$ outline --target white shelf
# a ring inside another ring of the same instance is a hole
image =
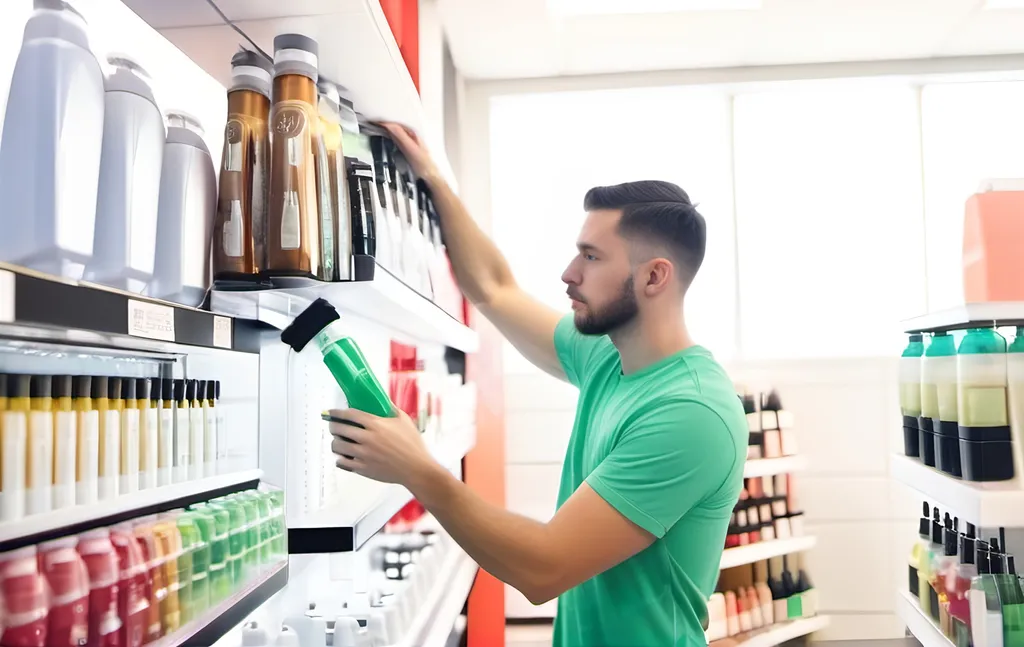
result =
[[[29,516],[15,522],[0,522],[0,551],[15,547],[14,544],[35,543],[58,534],[80,532],[86,529],[108,525],[124,519],[179,507],[241,489],[246,484],[259,481],[262,477],[262,470],[248,470],[231,474],[215,476],[144,490],[88,505],[81,505]]]
[[[280,33],[300,33],[318,40],[320,74],[348,88],[358,111],[371,119],[383,119],[403,123],[424,136],[442,171],[454,185],[454,177],[446,157],[438,125],[429,124],[418,93],[378,0],[291,0],[287,2],[244,0],[216,0],[220,10],[268,54],[273,56],[273,38]],[[129,7],[225,87],[231,84],[231,58],[240,45],[252,47],[219,18],[204,0],[124,0]]]
[[[916,599],[908,591],[901,591],[897,597],[897,614],[903,621],[909,630],[923,647],[954,647],[954,643],[947,638],[933,621],[924,613]]]
[[[1024,527],[1024,492],[1019,481],[994,482],[984,483],[969,482],[954,478],[936,469],[928,467],[916,459],[900,455],[893,455],[890,460],[890,473],[892,477],[915,490],[931,505],[936,505],[979,527]]]
[[[1024,324],[1024,302],[993,302],[967,304],[908,319],[903,322],[903,328],[907,333],[922,332],[932,332],[967,328],[973,325],[983,326]]]
[[[455,623],[461,612],[477,575],[478,565],[460,548],[453,543],[451,550],[452,554],[446,561],[441,574],[434,583],[426,600],[418,607],[416,615],[402,640],[394,647],[444,647]]]
[[[388,521],[412,499],[412,494],[403,486],[392,484],[382,488],[381,494],[373,501],[351,497],[342,499],[319,510],[302,515],[288,522],[289,538],[289,551],[293,554],[316,554],[357,550],[386,525]],[[439,463],[451,470],[474,447],[476,435],[474,428],[462,434],[452,434],[447,442],[431,448],[431,452]]]
[[[737,647],[772,647],[800,637],[805,636],[824,629],[830,625],[830,618],[826,615],[819,615],[811,618],[806,618],[777,624],[766,630],[762,630],[746,639],[742,639],[737,642],[729,642]]]
[[[766,560],[773,557],[804,551],[812,548],[816,545],[817,539],[814,535],[797,537],[760,542],[744,546],[729,548],[723,551],[720,563],[720,569],[724,569]]]
[[[282,330],[316,298],[323,298],[332,304],[343,318],[353,316],[368,320],[405,336],[411,340],[445,345],[466,352],[474,352],[480,347],[477,333],[455,319],[444,310],[387,272],[378,267],[373,280],[365,281],[308,284],[304,287],[283,288],[249,291],[212,291],[210,305],[212,312],[261,321]]]
[[[805,456],[798,455],[778,458],[749,460],[746,462],[744,470],[744,478],[753,478],[771,475],[791,473],[805,469],[807,462]]]

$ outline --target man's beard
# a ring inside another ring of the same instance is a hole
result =
[[[624,284],[618,297],[599,311],[591,311],[587,313],[577,312],[574,317],[574,324],[580,333],[586,335],[602,335],[611,333],[630,323],[637,317],[639,310],[638,304],[634,293],[633,277],[631,275]]]

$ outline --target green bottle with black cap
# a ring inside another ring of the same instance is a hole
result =
[[[963,478],[972,481],[999,481],[1014,478],[1014,466],[1007,400],[1007,348],[1005,339],[992,328],[971,328],[961,342],[957,356],[958,396],[958,427]]]
[[[900,361],[899,379],[900,387],[900,405],[903,418],[903,424],[905,455],[911,457],[920,457],[920,447],[919,416],[921,416],[921,359],[924,353],[923,335],[916,333],[910,335],[907,347],[903,351]]]
[[[920,431],[922,436],[927,433],[931,434],[929,441],[934,447],[934,462],[923,461],[955,477],[961,477],[961,467],[957,418],[956,342],[948,332],[938,332],[933,335],[922,360],[922,377]]]
[[[340,317],[334,307],[323,299],[317,299],[301,313],[281,334],[281,340],[300,353],[311,340],[316,340],[325,364],[344,393],[349,407],[383,417],[392,417],[397,414],[385,390],[373,372],[357,343],[345,334],[338,323]]]

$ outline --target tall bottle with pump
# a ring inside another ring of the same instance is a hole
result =
[[[147,295],[195,307],[202,303],[210,283],[210,254],[212,243],[211,231],[215,217],[217,193],[217,180],[211,156],[203,138],[203,129],[198,120],[184,113],[168,113],[168,125],[159,197],[156,258],[154,275]]]
[[[163,117],[157,105],[146,72],[132,60],[119,56],[107,60],[115,69],[106,79],[105,116],[96,221],[94,255],[86,270],[85,279],[137,293],[142,292],[151,279],[153,274],[157,241],[157,196],[159,192],[165,140]]]
[[[217,219],[214,229],[213,262],[214,281],[252,279],[264,266],[267,206],[266,196],[269,165],[269,134],[268,125],[273,67],[265,58],[251,51],[243,50],[232,57],[232,86],[228,93],[228,119],[225,129]]]
[[[92,256],[104,117],[104,87],[102,70],[90,49],[85,18],[63,0],[33,0],[34,10],[25,27],[23,40],[13,74],[0,143],[0,230],[0,260],[79,280]]]
[[[298,34],[285,34],[275,37],[275,71],[270,122],[271,139],[270,187],[267,238],[267,273],[272,276],[297,276],[323,279],[322,246],[316,184],[316,155],[319,129],[317,82],[318,75],[317,62],[318,46],[315,40]]]
[[[909,342],[902,354],[899,373],[900,387],[900,405],[903,417],[904,447],[906,455],[912,457],[920,457],[919,417],[921,413],[921,359],[924,353],[923,339],[921,334],[910,334]]]
[[[957,356],[958,386],[958,422],[963,478],[972,481],[993,481],[1008,480],[1014,477],[1014,461],[1007,403],[1007,356],[1005,339],[992,328],[971,328],[960,344]]]
[[[352,235],[345,160],[343,149],[342,114],[341,99],[337,85],[325,79],[321,78],[318,84],[319,94],[319,111],[321,135],[325,154],[319,168],[324,171],[329,187],[319,187],[319,195],[328,195],[335,222],[334,242],[336,249],[335,279],[343,281],[352,279]],[[318,173],[318,184],[322,182],[322,173]]]
[[[955,477],[961,477],[961,466],[956,405],[957,401],[956,354],[956,345],[952,336],[945,332],[939,332],[934,334],[922,360],[922,406],[921,429],[930,428],[932,432],[935,454],[935,467]]]

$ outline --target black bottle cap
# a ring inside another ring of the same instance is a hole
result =
[[[990,554],[988,544],[979,539],[976,543],[977,553],[976,559],[978,574],[991,574],[991,569]]]
[[[320,332],[329,325],[340,318],[336,309],[324,299],[318,298],[296,317],[294,321],[281,333],[281,340],[297,352],[301,352],[306,345]]]
[[[214,399],[219,401],[221,397],[221,383],[218,379],[214,383]]]
[[[938,545],[942,545],[943,541],[943,527],[940,520],[940,514],[939,510],[936,506],[933,510],[933,516],[931,524],[931,542]]]
[[[1000,549],[999,539],[995,538],[992,538],[989,543],[990,548],[989,555],[989,566],[991,574],[1004,574],[1004,556]]]
[[[170,378],[160,378],[160,398],[164,401],[174,401],[174,380]]]
[[[922,342],[923,338],[922,334],[918,333],[914,333],[909,336],[909,341],[913,343],[914,342]]]
[[[762,394],[762,410],[767,411],[778,411],[782,410],[781,400],[776,390],[772,389],[767,395]]]
[[[47,398],[52,397],[52,377],[44,375],[32,375],[31,380],[30,393],[32,398]]]
[[[747,414],[756,413],[756,403],[754,399],[753,395],[749,394],[739,396],[745,412]]]
[[[965,564],[975,564],[976,558],[975,533],[975,528],[973,524],[967,522],[967,529],[965,533],[960,536],[960,550],[961,562]]]
[[[930,507],[926,500],[923,504],[923,514],[919,521],[919,534],[922,538],[927,539],[930,537]]]
[[[203,401],[207,400],[207,380],[197,380],[196,395],[196,399],[199,401]]]
[[[108,386],[109,378],[105,376],[93,376],[91,380],[91,392],[93,398],[108,398]]]
[[[121,381],[121,399],[126,400],[136,400],[136,380],[133,378],[123,378]]]
[[[7,377],[7,396],[11,398],[26,398],[31,396],[31,376],[14,374]]]
[[[90,376],[75,376],[73,380],[73,398],[90,398],[92,395],[92,386],[93,378]]]
[[[7,378],[7,374],[0,374],[0,397],[7,397],[7,386],[8,382]]]
[[[148,378],[137,378],[135,381],[136,396],[138,400],[151,400],[151,380]]]
[[[73,378],[69,375],[62,375],[60,376],[54,376],[52,384],[52,397],[57,398],[71,398],[73,390]]]
[[[944,531],[944,556],[951,557],[958,555],[958,541],[959,537],[957,528],[958,522],[956,519],[951,525],[949,522],[949,516],[947,513],[946,518],[946,527]]]
[[[173,383],[174,395],[173,399],[180,402],[184,400],[186,395],[186,384],[184,379],[174,379]]]
[[[788,567],[787,563],[782,573],[782,581],[783,589],[785,593],[785,597],[788,597],[796,593],[797,593],[796,586],[793,576]],[[784,564],[789,560],[784,556]]]
[[[196,396],[196,388],[197,384],[195,379],[189,379],[185,381],[185,399],[189,401],[195,400]]]
[[[1016,571],[1015,567],[1014,556],[1012,555],[1006,555],[1006,570],[1007,574],[1016,575]]]
[[[110,400],[118,400],[121,396],[121,378],[117,377],[109,377],[107,384],[107,395]]]

